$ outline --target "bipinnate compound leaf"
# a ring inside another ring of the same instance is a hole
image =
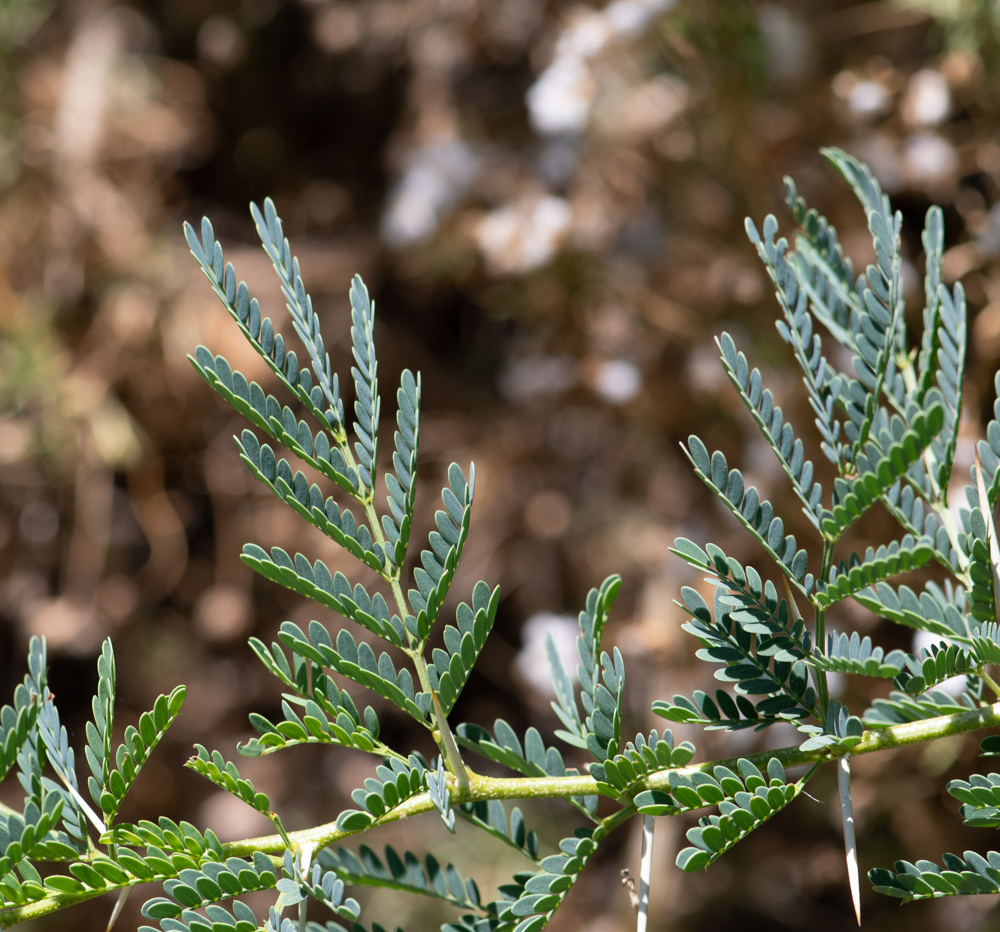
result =
[[[480,893],[473,879],[463,877],[453,864],[442,865],[433,855],[426,855],[422,860],[410,851],[398,852],[393,847],[385,845],[383,860],[367,845],[361,845],[356,853],[347,848],[325,849],[319,854],[319,862],[324,868],[333,872],[347,884],[399,890],[443,900],[461,908],[477,910],[481,907]]]
[[[359,522],[349,508],[340,508],[332,497],[325,497],[317,484],[310,484],[302,471],[292,472],[292,468],[284,458],[277,460],[269,444],[260,445],[250,430],[244,430],[237,442],[242,460],[258,480],[271,489],[278,498],[283,501],[305,520],[321,531],[367,566],[387,579],[393,568],[386,563],[386,553],[381,544],[374,542],[370,530],[363,522]]]
[[[314,406],[319,409],[324,401],[328,405],[326,417],[337,432],[343,435],[345,422],[343,402],[340,396],[338,376],[331,371],[329,356],[325,350],[318,317],[313,310],[312,301],[304,286],[298,260],[292,255],[288,241],[283,234],[282,224],[271,198],[266,198],[261,211],[253,202],[250,209],[262,244],[270,259],[279,279],[296,334],[305,346],[316,380],[317,399]]]
[[[963,857],[948,853],[942,856],[943,865],[922,859],[914,863],[903,861],[897,861],[893,870],[878,868],[869,871],[868,877],[877,892],[901,899],[905,902],[956,895],[993,894],[1000,892],[1000,853],[991,850],[985,857],[973,851],[965,851]]]
[[[402,623],[396,615],[391,616],[384,598],[378,592],[373,596],[359,583],[352,588],[343,573],[332,574],[326,564],[319,560],[312,564],[301,554],[296,554],[294,561],[281,547],[273,547],[270,554],[256,544],[246,544],[240,559],[261,575],[291,589],[339,613],[397,646],[402,646],[404,638]]]
[[[114,817],[150,755],[180,713],[186,694],[186,687],[178,686],[168,695],[158,695],[152,710],[142,713],[137,726],[130,725],[126,727],[122,742],[115,751],[112,770],[110,769],[99,797],[95,797],[108,821]]]
[[[783,417],[781,408],[776,405],[771,390],[763,388],[760,369],[750,370],[745,354],[737,351],[732,337],[724,332],[717,340],[725,370],[763,436],[774,452],[802,503],[804,512],[818,531],[822,509],[822,487],[814,479],[813,463],[805,458],[805,449],[801,439],[796,438],[792,426]]]
[[[383,651],[378,656],[366,641],[357,642],[347,629],[340,629],[334,643],[325,627],[315,621],[310,624],[308,638],[294,622],[282,622],[278,637],[283,644],[297,655],[350,678],[381,696],[422,723],[426,719],[430,706],[430,698],[423,693],[415,694],[412,675],[406,667],[397,671],[390,655]]]
[[[818,581],[813,601],[818,607],[825,608],[861,590],[891,577],[922,567],[934,557],[934,540],[928,536],[916,539],[908,533],[901,540],[885,545],[867,548],[863,557],[853,552],[848,560],[842,560],[830,569],[827,581]]]
[[[442,491],[443,510],[439,509],[435,514],[436,530],[429,533],[429,548],[421,552],[421,566],[414,568],[413,575],[417,588],[409,590],[407,596],[413,615],[407,618],[406,624],[412,635],[422,642],[427,638],[442,606],[451,584],[468,535],[475,481],[474,465],[470,469],[468,481],[458,464],[452,463],[448,471],[448,484]]]
[[[518,851],[530,860],[538,860],[539,842],[537,833],[527,827],[521,810],[516,805],[512,808],[508,819],[507,810],[499,799],[460,804],[455,810],[462,818]]]
[[[252,808],[265,815],[272,815],[268,796],[255,790],[252,781],[241,777],[234,763],[226,761],[218,750],[210,753],[204,746],[198,744],[194,746],[197,753],[186,761],[185,765],[241,800]]]
[[[756,487],[746,485],[741,472],[737,469],[730,469],[725,456],[720,450],[710,455],[702,440],[695,435],[690,435],[687,446],[682,444],[683,450],[694,467],[696,474],[779,565],[794,585],[807,597],[811,594],[815,579],[808,571],[808,556],[805,550],[798,547],[794,535],[784,533],[784,521],[776,515],[770,502],[761,499]]]
[[[412,525],[419,439],[419,421],[421,384],[419,372],[416,377],[407,369],[401,374],[401,385],[397,392],[397,429],[394,434],[393,473],[385,473],[385,481],[388,492],[387,501],[390,513],[382,517],[382,524],[388,544],[391,548],[391,559],[399,568],[404,564]]]
[[[443,633],[444,649],[435,648],[432,653],[432,664],[427,667],[431,687],[437,694],[445,714],[450,712],[464,687],[492,629],[499,603],[499,586],[491,590],[485,582],[479,581],[474,588],[471,606],[463,601],[456,609],[456,624],[444,626]]]
[[[673,734],[668,728],[660,736],[654,728],[647,737],[639,733],[633,741],[628,743],[624,751],[600,763],[591,764],[590,773],[598,782],[600,788],[609,795],[626,794],[631,786],[645,777],[657,771],[686,765],[694,756],[695,746],[687,741],[680,742],[675,748]]]
[[[577,829],[573,837],[563,839],[559,845],[560,853],[543,858],[539,864],[541,869],[525,878],[518,876],[523,882],[519,895],[507,902],[499,912],[499,919],[510,923],[514,932],[536,932],[544,927],[555,910],[560,905],[605,836],[607,831],[602,825],[594,829]]]
[[[588,739],[592,734],[595,744],[601,742],[592,731],[592,718],[596,705],[595,692],[599,684],[601,648],[603,632],[612,606],[621,586],[621,577],[614,575],[607,578],[600,587],[591,589],[587,597],[585,609],[577,616],[581,634],[576,641],[580,661],[576,678],[579,684],[579,693],[576,692],[553,644],[546,647],[556,693],[552,707],[564,727],[554,733],[570,745],[588,750]],[[605,749],[613,736],[609,735]]]
[[[698,825],[686,833],[691,846],[683,849],[677,856],[676,863],[683,871],[692,872],[707,867],[763,823],[794,800],[803,789],[804,782],[787,784],[783,766],[777,758],[772,758],[768,764],[766,777],[752,762],[741,758],[737,764],[737,772],[721,765],[714,768],[713,774],[695,773],[688,778],[671,772],[671,795],[679,804],[678,808],[701,808],[707,805],[718,805],[719,815],[703,816]],[[653,801],[648,808],[655,808],[659,803]]]

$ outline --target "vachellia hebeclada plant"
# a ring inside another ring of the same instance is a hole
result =
[[[772,217],[746,230],[774,285],[780,311],[777,330],[800,367],[826,464],[821,475],[767,387],[728,333],[718,338],[723,368],[794,490],[820,556],[810,559],[768,500],[695,435],[682,445],[696,473],[772,562],[773,579],[727,555],[722,547],[678,538],[674,552],[703,576],[707,589],[682,588],[679,604],[721,688],[653,702],[653,712],[673,723],[727,731],[794,725],[802,740],[787,748],[697,763],[695,746],[666,729],[628,737],[623,729],[624,659],[603,635],[621,580],[612,576],[590,593],[579,616],[578,665],[568,670],[551,641],[547,651],[560,727],[549,742],[534,726],[521,735],[508,722],[452,724],[450,717],[494,625],[500,593],[485,582],[449,598],[470,526],[475,472],[452,463],[426,545],[411,549],[420,433],[421,379],[406,369],[400,376],[391,453],[379,445],[381,410],[372,303],[360,277],[351,283],[352,408],[330,363],[317,317],[272,202],[251,211],[278,278],[299,348],[291,348],[226,261],[209,220],[184,231],[192,253],[239,329],[264,362],[286,404],[203,346],[190,358],[199,375],[251,425],[235,440],[242,463],[275,496],[358,561],[363,583],[300,553],[248,542],[241,557],[255,571],[347,619],[283,624],[271,645],[252,637],[250,647],[284,691],[280,719],[251,714],[255,737],[237,749],[242,756],[264,756],[302,744],[334,745],[369,758],[370,773],[334,822],[292,831],[232,759],[198,744],[187,766],[271,820],[274,834],[222,844],[215,832],[165,818],[131,824],[117,821],[123,799],[185,701],[184,686],[163,697],[115,740],[115,656],[108,640],[98,660],[98,688],[84,735],[85,779],[50,692],[44,640],[31,639],[26,678],[0,713],[0,779],[14,772],[25,794],[22,809],[0,804],[0,928],[108,893],[117,893],[111,924],[132,887],[155,881],[163,890],[141,909],[164,932],[382,931],[379,923],[363,923],[351,887],[375,887],[433,898],[456,909],[445,932],[536,932],[546,926],[609,833],[635,816],[643,818],[643,852],[635,901],[640,932],[647,924],[655,818],[697,814],[676,864],[686,872],[705,868],[792,801],[826,762],[837,768],[852,895],[861,921],[850,785],[850,757],[1000,725],[1000,691],[988,668],[1000,664],[999,549],[992,516],[1000,490],[1000,399],[960,503],[952,501],[967,339],[964,293],[942,283],[943,213],[931,207],[923,235],[926,266],[922,340],[911,347],[902,308],[900,218],[867,168],[837,149],[824,155],[859,197],[872,235],[877,260],[857,278],[830,225],[787,184],[787,203],[799,229],[791,246]],[[428,852],[374,850],[354,837],[399,820],[436,812],[451,832],[480,832],[524,857],[524,868],[493,892]],[[875,891],[906,900],[1000,891],[1000,853],[966,853],[870,871]],[[933,643],[910,654],[828,625],[848,598],[882,618],[930,635]],[[969,825],[1000,828],[1000,775],[991,773],[949,783]],[[860,554],[843,548],[844,532],[877,503],[901,525],[901,537]],[[365,689],[427,730],[434,758],[389,743]],[[563,798],[567,831],[555,847],[544,842],[514,801]],[[887,695],[854,712],[831,692],[829,673],[893,681]],[[891,579],[924,566],[933,572],[920,591]],[[267,916],[257,916],[245,899],[271,890]],[[983,755],[1000,755],[1000,734],[982,740]]]

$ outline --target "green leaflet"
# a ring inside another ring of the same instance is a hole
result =
[[[259,713],[250,713],[250,723],[260,736],[239,746],[240,754],[250,757],[266,755],[275,751],[301,744],[334,744],[371,753],[384,754],[385,748],[378,740],[379,725],[373,711],[368,706],[362,719],[346,691],[339,690],[331,679],[324,677],[318,681],[311,698],[288,696],[283,700],[281,706],[284,718],[275,724]],[[301,718],[292,708],[293,703],[302,709]]]
[[[911,695],[916,696],[955,676],[975,672],[977,664],[977,655],[966,649],[943,642],[920,650],[920,657],[906,656],[906,669],[893,678],[895,685]]]
[[[378,425],[381,407],[381,402],[378,392],[377,367],[374,344],[374,305],[360,276],[355,275],[351,285],[350,298],[352,313],[352,349],[355,365],[352,369],[356,393],[354,430],[357,438],[355,448],[359,463],[358,469],[362,482],[369,491],[366,497],[370,500],[374,494],[374,478],[376,474]]]
[[[866,726],[873,727],[898,724],[965,712],[979,707],[978,700],[966,693],[957,698],[940,689],[930,689],[915,696],[899,690],[892,691],[888,699],[876,699],[862,717]]]
[[[966,305],[963,286],[957,281],[951,294],[943,285],[938,284],[937,307],[938,325],[936,329],[938,348],[932,361],[936,363],[935,382],[946,409],[945,421],[940,436],[933,441],[931,450],[936,468],[934,476],[942,502],[950,479],[958,440],[958,430],[963,396],[967,337],[966,330]]]
[[[425,720],[430,708],[430,699],[423,693],[415,695],[412,677],[406,668],[397,672],[390,656],[384,651],[377,657],[367,642],[357,643],[347,629],[338,632],[335,646],[326,629],[317,622],[310,623],[309,638],[293,622],[283,622],[279,636],[284,645],[300,656],[333,670],[372,690],[421,722]]]
[[[205,917],[194,911],[185,909],[176,917],[163,917],[160,924],[160,929],[176,932],[202,932],[206,929],[210,929],[214,932],[222,932],[231,928],[235,932],[255,932],[259,927],[253,910],[240,900],[233,900],[231,912],[223,907],[214,904],[205,906]],[[158,932],[152,926],[144,925],[139,928],[138,932]],[[206,919],[212,924],[207,924]]]
[[[972,774],[968,780],[954,780],[948,783],[947,788],[950,795],[962,802],[961,813],[965,824],[976,827],[993,828],[1000,827],[1000,775],[993,773],[988,775]]]
[[[725,719],[727,727],[747,727],[750,723],[759,728],[781,721],[800,718],[816,711],[816,693],[808,681],[808,671],[801,651],[788,651],[787,642],[795,643],[792,639],[780,636],[773,639],[752,636],[757,630],[758,617],[749,614],[745,624],[739,620],[743,614],[744,600],[730,596],[722,586],[715,589],[713,613],[699,593],[689,586],[681,590],[683,605],[693,619],[683,627],[705,646],[696,654],[700,659],[722,665],[715,673],[716,679],[734,684],[738,698],[763,696],[758,702],[748,698],[742,703],[736,702],[721,690],[718,694],[722,716],[704,693],[700,708],[675,697],[674,705],[662,702],[654,703],[653,711],[674,721],[691,721],[690,713],[703,715],[715,722]],[[675,711],[686,708],[688,715]],[[746,724],[738,725],[741,717]]]
[[[13,814],[0,816],[0,877],[4,876],[24,859],[45,860],[73,860],[80,854],[75,848],[58,839],[54,832],[61,818],[63,801],[57,794],[50,794],[45,800],[45,811],[39,808],[35,800],[29,799],[22,815]]]
[[[851,258],[845,256],[834,227],[799,195],[793,179],[785,175],[785,201],[801,230],[795,237],[795,252],[788,258],[794,267],[797,280],[808,296],[813,313],[840,344],[853,349],[854,343],[850,320],[850,310],[863,310],[861,298],[855,288],[855,275]]]
[[[102,651],[97,663],[98,671],[98,685],[97,694],[92,701],[93,719],[86,724],[87,744],[85,748],[85,755],[92,774],[88,782],[91,795],[95,802],[103,807],[102,802],[112,765],[111,750],[116,683],[115,661],[110,639],[106,639],[102,646]],[[116,802],[112,794],[109,804]],[[105,823],[110,816],[105,811]]]
[[[968,569],[971,585],[967,593],[970,614],[976,622],[996,621],[996,595],[994,591],[993,571],[986,522],[978,506],[973,508],[969,516],[970,533],[966,541],[969,557]]]
[[[144,819],[136,824],[119,824],[110,830],[101,837],[101,843],[134,846],[144,846],[148,848],[159,848],[166,852],[184,852],[196,858],[214,854],[217,859],[222,853],[222,846],[214,832],[210,828],[203,833],[190,823],[185,821],[178,823],[163,816],[155,823]]]
[[[850,399],[847,405],[848,420],[845,424],[845,435],[853,443],[852,460],[863,450],[875,421],[883,386],[888,379],[891,387],[894,363],[892,353],[900,333],[903,307],[901,278],[900,233],[902,218],[898,211],[893,216],[888,200],[869,168],[839,149],[822,149],[822,153],[850,184],[864,207],[875,249],[877,263],[867,268],[865,285],[859,288],[863,305],[856,309],[857,327],[852,326],[856,351],[854,366],[860,381],[849,386]],[[855,394],[854,385],[864,386],[860,393]]]
[[[283,235],[282,223],[270,198],[265,198],[263,212],[252,202],[250,209],[260,238],[278,276],[295,331],[306,348],[313,371],[318,381],[316,387],[329,406],[326,414],[342,435],[345,422],[343,404],[339,391],[338,376],[331,372],[329,356],[325,351],[318,317],[313,311],[311,299],[304,286],[297,258],[292,256],[288,240]],[[316,400],[313,413],[319,418],[318,408],[320,401]],[[218,267],[220,261],[216,260],[214,268]],[[203,230],[203,240],[208,243]],[[217,254],[221,252],[216,244]]]
[[[823,713],[820,726],[802,723],[796,725],[799,731],[810,736],[800,746],[800,751],[813,751],[825,748],[828,753],[843,752],[859,744],[863,739],[864,726],[860,718],[851,714],[848,708],[838,700],[831,699]]]
[[[494,735],[481,726],[465,723],[456,728],[456,737],[461,745],[526,776],[561,776],[573,771],[568,771],[558,748],[546,746],[540,732],[531,726],[525,734],[523,745],[511,726],[504,719],[497,719],[494,726]]]
[[[356,803],[373,816],[377,818],[411,797],[424,791],[427,768],[426,763],[415,755],[411,755],[406,764],[394,758],[376,768],[376,776],[366,779],[364,786],[353,791],[352,797]]]
[[[114,768],[109,770],[99,797],[95,795],[108,823],[113,818],[149,756],[180,713],[186,694],[186,687],[178,686],[167,696],[160,694],[155,702],[152,710],[143,713],[137,726],[129,725],[125,730],[123,743],[117,747],[114,757]]]
[[[940,512],[934,504],[925,483],[915,481],[914,472],[921,473],[921,465],[918,461],[906,476],[906,481],[893,485],[882,499],[882,504],[910,536],[929,540],[933,547],[931,556],[949,572],[960,570],[967,561],[966,555],[952,545],[951,539]],[[933,390],[927,397],[935,395]]]
[[[28,663],[29,671],[23,682],[15,688],[12,706],[4,705],[0,710],[0,781],[4,778],[14,765],[18,756],[37,720],[43,699],[47,691],[47,661],[44,642],[35,635],[29,641]]]
[[[286,352],[283,336],[275,331],[269,317],[262,320],[258,301],[251,297],[244,282],[237,284],[233,265],[225,263],[221,244],[215,239],[212,225],[208,218],[202,218],[200,239],[191,224],[185,223],[183,228],[190,250],[218,296],[248,341],[278,378],[279,382],[303,404],[319,422],[332,429],[338,443],[344,440],[343,404],[339,396],[336,376],[330,378],[328,357],[324,358],[318,320],[313,316],[308,325],[300,327],[300,318],[293,312],[293,323],[300,338],[304,336],[320,383],[314,385],[308,368],[300,369],[294,352]],[[323,413],[324,399],[331,406]]]
[[[921,238],[925,256],[925,279],[924,286],[925,304],[922,316],[923,329],[920,354],[918,362],[918,400],[922,399],[933,384],[942,334],[939,328],[941,305],[939,289],[941,285],[941,261],[944,250],[944,218],[942,209],[935,205],[928,209]],[[964,356],[964,338],[961,351]]]
[[[238,798],[257,811],[271,818],[276,818],[270,807],[270,801],[267,795],[256,791],[252,781],[241,777],[234,763],[225,761],[220,752],[216,751],[209,753],[203,745],[195,744],[197,754],[186,761],[185,765]]]
[[[994,377],[994,386],[995,398],[993,406],[993,416],[987,424],[985,438],[978,441],[977,448],[984,475],[990,507],[995,509],[1000,492],[1000,371]],[[976,471],[974,465],[972,469],[973,484],[965,490],[971,508],[979,504],[975,486]]]
[[[841,439],[841,423],[836,410],[848,380],[830,366],[823,355],[821,337],[813,331],[812,319],[808,311],[809,305],[838,338],[847,333],[833,317],[844,316],[843,324],[848,324],[849,315],[836,315],[836,308],[824,317],[821,310],[824,305],[811,285],[814,277],[818,279],[822,272],[812,275],[801,264],[805,251],[797,252],[792,262],[786,256],[788,244],[784,238],[774,241],[779,225],[772,214],[765,218],[762,236],[748,217],[744,227],[776,288],[775,294],[784,317],[776,323],[781,338],[792,347],[796,360],[803,372],[811,406],[816,414],[816,423],[822,438],[821,448],[825,456],[843,470],[846,458],[845,447]],[[840,340],[846,345],[852,345],[853,339]],[[826,263],[817,263],[826,271]]]

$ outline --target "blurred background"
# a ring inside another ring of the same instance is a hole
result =
[[[775,334],[772,292],[742,229],[772,210],[790,232],[781,176],[791,174],[811,204],[828,213],[857,264],[872,252],[860,209],[817,152],[838,144],[869,163],[904,215],[908,321],[918,326],[922,305],[919,231],[928,205],[943,204],[947,227],[946,280],[965,282],[972,316],[965,431],[971,441],[990,415],[1000,344],[1000,11],[991,0],[862,1],[616,0],[607,6],[547,0],[168,0],[129,3],[4,0],[0,4],[0,678],[5,696],[22,677],[28,637],[47,637],[55,691],[73,742],[82,743],[101,639],[115,638],[122,728],[178,682],[189,686],[186,710],[140,778],[122,817],[184,817],[229,839],[268,830],[255,814],[180,767],[195,740],[234,758],[251,709],[279,717],[279,692],[245,645],[250,634],[269,642],[283,619],[337,621],[250,572],[237,559],[245,540],[349,564],[243,470],[230,437],[243,427],[184,359],[202,342],[266,385],[268,380],[188,255],[179,224],[209,214],[238,272],[280,326],[288,317],[246,205],[273,196],[322,320],[335,369],[349,371],[349,277],[360,271],[378,303],[377,337],[387,426],[400,369],[423,371],[420,518],[428,527],[447,463],[476,461],[477,498],[467,555],[453,592],[465,599],[479,577],[503,589],[497,627],[453,719],[553,729],[541,644],[547,631],[566,642],[589,588],[616,571],[625,581],[606,639],[626,655],[629,733],[655,726],[650,700],[715,685],[672,600],[698,578],[667,551],[677,534],[715,542],[766,571],[766,562],[693,477],[677,446],[694,429],[783,509],[789,526],[812,548],[786,485],[719,367],[712,337],[729,329],[807,439],[818,441],[789,356]],[[659,819],[650,925],[656,930],[835,930],[853,928],[832,774],[816,779],[811,793],[705,873],[686,877],[672,865],[688,825]],[[944,783],[978,769],[975,737],[855,761],[854,797],[862,870],[996,843],[962,827]],[[276,801],[289,829],[334,819],[369,772],[369,761],[338,749],[299,749],[239,766]],[[609,841],[550,928],[615,932],[635,923],[619,871],[639,868],[635,826]],[[497,884],[525,865],[430,817],[365,839],[438,854]],[[995,929],[994,898],[972,897],[906,907],[865,892],[865,929]],[[414,931],[434,928],[449,915],[406,897],[363,898],[365,920]],[[799,741],[794,733],[695,736],[702,759]],[[100,900],[34,924],[33,929],[103,929],[113,902]],[[547,847],[569,832],[571,812],[549,803],[525,808]],[[911,646],[906,634],[845,608],[835,626],[870,633],[885,647]],[[386,709],[382,722],[399,746],[430,748]],[[874,515],[859,526],[854,544],[888,541],[893,530]],[[119,927],[136,928],[143,896],[134,894]],[[0,797],[20,803],[17,785],[4,786]],[[842,685],[859,712],[867,700]]]

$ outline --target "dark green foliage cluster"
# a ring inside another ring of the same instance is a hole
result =
[[[876,260],[857,276],[832,227],[787,184],[787,203],[799,228],[790,244],[772,216],[746,230],[776,289],[779,335],[800,367],[818,434],[816,462],[806,454],[813,441],[787,421],[775,393],[728,333],[717,339],[723,368],[798,500],[802,517],[782,515],[726,456],[692,435],[683,446],[696,474],[770,561],[774,577],[710,544],[678,538],[673,551],[698,574],[677,603],[718,686],[654,701],[652,711],[673,723],[729,732],[792,725],[802,734],[798,745],[734,759],[696,762],[697,748],[664,729],[626,739],[625,658],[603,638],[621,580],[614,575],[590,592],[578,617],[577,664],[566,664],[550,638],[546,646],[559,724],[551,744],[538,729],[448,721],[495,625],[500,591],[479,580],[465,602],[451,595],[470,528],[475,473],[451,463],[426,546],[411,550],[420,432],[421,377],[401,372],[392,449],[379,445],[381,418],[374,304],[359,277],[349,286],[352,399],[346,401],[307,291],[272,202],[251,208],[258,232],[279,280],[302,360],[226,262],[209,220],[184,231],[194,257],[245,338],[263,359],[287,405],[203,346],[190,359],[206,383],[251,425],[235,438],[238,455],[254,477],[288,508],[355,559],[363,582],[302,553],[247,543],[241,559],[256,572],[344,618],[282,623],[272,644],[252,637],[249,646],[283,691],[280,718],[250,715],[256,735],[238,750],[244,756],[264,756],[303,744],[322,744],[369,757],[371,770],[348,807],[329,824],[288,832],[271,801],[222,754],[197,745],[187,766],[271,820],[275,835],[222,844],[213,831],[165,819],[116,825],[117,812],[145,762],[180,711],[186,692],[179,686],[115,738],[116,657],[107,641],[98,660],[98,687],[83,747],[91,803],[81,794],[75,752],[49,692],[44,641],[31,640],[26,678],[0,713],[0,778],[14,772],[25,794],[21,809],[0,807],[0,927],[105,893],[155,881],[164,887],[142,910],[163,932],[382,932],[384,926],[361,920],[350,887],[376,887],[434,898],[458,910],[448,932],[540,932],[613,829],[638,816],[650,838],[656,819],[715,809],[691,827],[675,862],[686,872],[705,868],[799,796],[822,765],[837,761],[849,864],[855,863],[849,756],[1000,724],[1000,703],[989,667],[1000,664],[1000,552],[991,515],[1000,495],[1000,399],[958,509],[948,499],[959,439],[967,328],[962,288],[942,285],[943,223],[939,208],[929,210],[923,235],[926,296],[920,345],[909,346],[902,296],[900,218],[867,168],[840,151],[823,153],[859,197],[872,236]],[[524,857],[525,867],[492,893],[430,853],[352,845],[352,835],[435,811],[450,831],[474,831]],[[1000,855],[970,852],[870,872],[875,891],[904,899],[1000,891]],[[887,650],[867,635],[826,624],[848,598],[885,620],[932,636],[929,647]],[[949,783],[969,825],[1000,828],[1000,775],[992,774]],[[568,832],[556,845],[528,826],[525,812],[505,800],[563,799]],[[874,507],[883,508],[900,526],[899,538],[852,552],[849,532]],[[389,743],[380,716],[408,715],[436,746],[433,759]],[[877,691],[870,708],[853,710],[831,692],[830,674],[869,678]],[[265,890],[274,898],[266,916],[257,916],[241,897]],[[644,924],[649,858],[643,860],[638,908]],[[920,584],[895,578],[929,566],[937,575]],[[983,740],[984,755],[1000,754],[1000,737]],[[309,918],[309,908],[325,910],[325,925]],[[469,766],[472,754],[482,761],[486,776]]]

